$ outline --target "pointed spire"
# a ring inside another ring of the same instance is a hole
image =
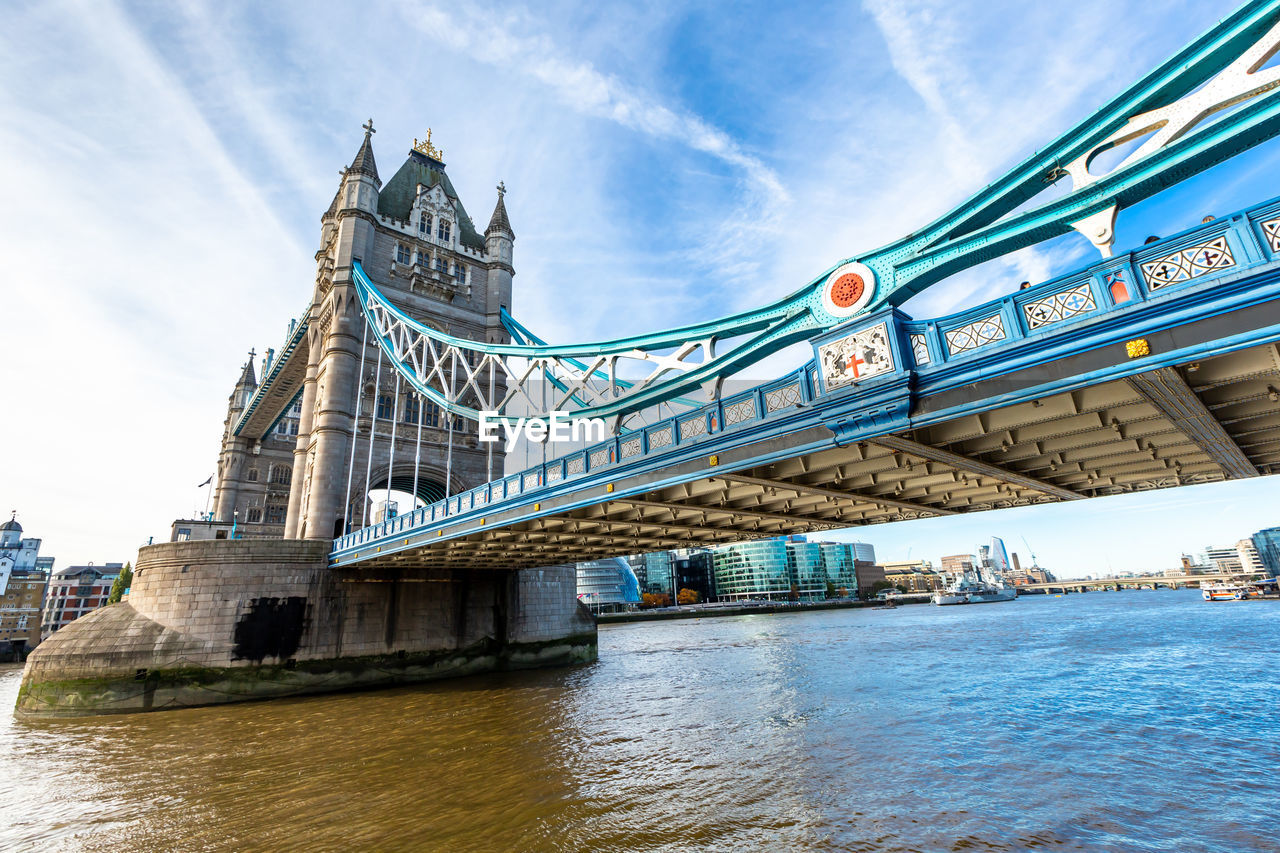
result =
[[[255,375],[254,366],[254,360],[256,356],[256,351],[252,348],[249,352],[249,357],[243,368],[241,376],[237,383],[237,388],[241,387],[256,388],[258,383]]]
[[[506,190],[504,182],[500,182],[497,186],[498,194],[498,199],[485,234],[486,238],[494,230],[505,231],[510,237],[514,238],[514,233],[509,222],[504,200]]]
[[[373,128],[372,118],[363,126],[365,133],[362,144],[347,172],[367,175],[373,179],[377,184],[381,186],[372,149],[371,135],[377,131]]]

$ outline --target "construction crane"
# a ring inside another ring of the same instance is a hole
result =
[[[1034,552],[1031,548],[1028,541],[1026,540],[1025,536],[1022,536],[1023,541],[1030,555],[1032,560],[1031,565],[1034,567],[1038,567],[1038,560]]]

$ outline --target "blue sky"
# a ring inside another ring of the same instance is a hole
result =
[[[5,328],[0,347],[10,398],[0,496],[60,564],[131,559],[136,546],[204,504],[198,484],[213,471],[227,397],[248,348],[274,346],[309,295],[320,219],[371,115],[384,179],[429,126],[473,220],[486,223],[501,178],[517,239],[515,313],[549,341],[570,341],[643,331],[747,308],[792,290],[841,258],[880,245],[932,219],[1083,116],[1234,8],[1233,2],[1116,2],[1089,0],[814,3],[581,4],[87,3],[7,3],[0,38],[0,150],[10,202],[0,207]],[[998,533],[1017,546],[1023,533],[1051,569],[1108,559],[1114,569],[1170,565],[1181,551],[1234,540],[1279,520],[1262,509],[1279,491],[1271,480],[873,529],[864,534],[887,556],[941,556]],[[1273,141],[1120,216],[1120,247],[1274,196],[1280,147]],[[1089,260],[1083,241],[1067,237],[936,286],[906,306],[919,318],[952,311]]]

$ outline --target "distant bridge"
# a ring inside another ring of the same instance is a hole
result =
[[[1172,586],[1207,583],[1219,583],[1243,579],[1255,579],[1267,576],[1266,572],[1260,571],[1244,572],[1169,575],[1152,575],[1121,578],[1083,579],[1068,579],[1047,583],[1038,583],[1019,585],[1018,591],[1083,591],[1087,589],[1098,589],[1161,585]]]

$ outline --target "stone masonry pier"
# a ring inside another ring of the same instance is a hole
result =
[[[572,664],[596,659],[596,626],[591,614],[576,601],[573,566],[490,571],[345,571],[328,568],[329,542],[301,540],[216,540],[153,545],[140,549],[129,599],[68,624],[39,646],[28,660],[15,713],[28,717],[73,716],[165,709],[409,683],[494,670]]]

